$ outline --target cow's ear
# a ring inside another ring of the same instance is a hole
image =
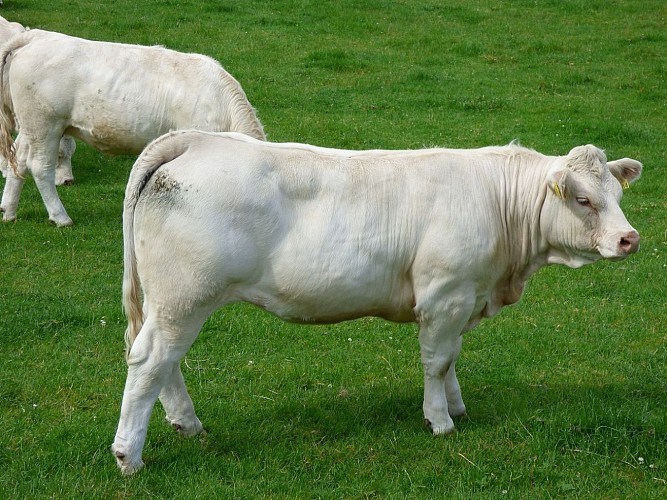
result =
[[[607,162],[608,167],[610,171],[625,189],[626,188],[640,177],[643,167],[639,161],[628,158],[624,158],[618,160]]]
[[[549,173],[547,180],[548,185],[551,190],[556,197],[563,199],[566,197],[566,180],[568,173],[567,169],[558,169],[560,170],[555,170]]]

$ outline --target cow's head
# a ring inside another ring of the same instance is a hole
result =
[[[548,263],[559,263],[578,268],[602,258],[616,260],[625,258],[639,249],[639,234],[628,222],[619,205],[623,190],[641,176],[642,164],[638,161],[626,158],[608,162],[603,151],[592,145],[586,145],[573,148],[567,156],[559,158],[547,176],[548,189],[541,215],[541,230],[549,245]]]

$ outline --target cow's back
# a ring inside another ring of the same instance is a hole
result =
[[[41,121],[67,120],[67,133],[78,137],[100,150],[113,153],[139,153],[149,141],[171,130],[189,128],[216,131],[233,130],[236,125],[234,114],[239,101],[252,114],[248,119],[261,127],[238,82],[213,59],[199,54],[186,54],[159,47],[92,41],[41,30],[30,30],[21,35],[30,41],[13,55],[9,72],[15,111],[26,133],[31,133],[33,115]],[[35,110],[36,103],[47,103],[52,109]],[[34,129],[41,132],[44,123],[34,123]],[[24,85],[29,79],[32,85]]]

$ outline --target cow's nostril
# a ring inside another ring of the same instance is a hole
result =
[[[632,231],[620,239],[619,247],[622,251],[629,254],[634,253],[638,250],[640,237],[637,231]]]

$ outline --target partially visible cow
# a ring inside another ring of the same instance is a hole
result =
[[[0,44],[3,44],[7,41],[13,36],[26,30],[24,26],[19,23],[7,21],[4,17],[0,16]]]
[[[49,219],[61,227],[72,223],[56,192],[55,173],[60,138],[65,134],[71,135],[104,152],[137,154],[153,139],[171,130],[190,128],[212,131],[236,131],[264,140],[263,128],[239,83],[214,60],[202,55],[181,53],[163,48],[91,41],[43,30],[30,30],[13,37],[0,51],[0,75],[2,103],[0,107],[0,151],[9,161],[12,168],[7,178],[0,208],[4,213],[3,220],[15,220],[24,173],[31,172],[48,211]],[[20,127],[14,151],[11,134],[16,123]]]
[[[74,179],[72,172],[71,158],[76,148],[76,144],[73,138],[64,135],[60,142],[59,149],[58,164],[56,170],[56,185],[67,185],[72,183]],[[26,28],[20,24],[15,22],[9,22],[0,15],[0,47],[6,43],[12,37],[26,31]],[[4,157],[0,159],[0,171],[5,178],[7,171],[7,163]]]
[[[55,173],[55,182],[56,186],[65,185],[71,185],[74,181],[71,159],[76,149],[76,142],[72,137],[65,135],[60,139],[58,155],[58,160]],[[9,167],[7,161],[4,157],[0,157],[0,172],[5,179],[10,168]]]
[[[577,147],[564,157],[547,156],[515,145],[468,150],[431,149],[414,151],[343,151],[296,144],[264,143],[239,134],[180,131],[161,137],[148,146],[132,168],[124,201],[124,254],[123,305],[129,320],[126,333],[128,372],[117,432],[111,449],[123,473],[130,474],[143,467],[141,455],[151,412],[158,395],[172,427],[187,436],[202,431],[178,365],[211,313],[229,302],[247,301],[286,320],[301,323],[336,322],[371,315],[398,322],[417,322],[424,373],[424,416],[435,435],[454,431],[453,418],[466,412],[455,370],[464,332],[520,298],[526,280],[542,266],[554,263],[577,267],[603,259],[620,260],[638,250],[640,238],[619,207],[623,186],[641,176],[642,164],[630,158],[607,162],[604,152],[591,145]]]

